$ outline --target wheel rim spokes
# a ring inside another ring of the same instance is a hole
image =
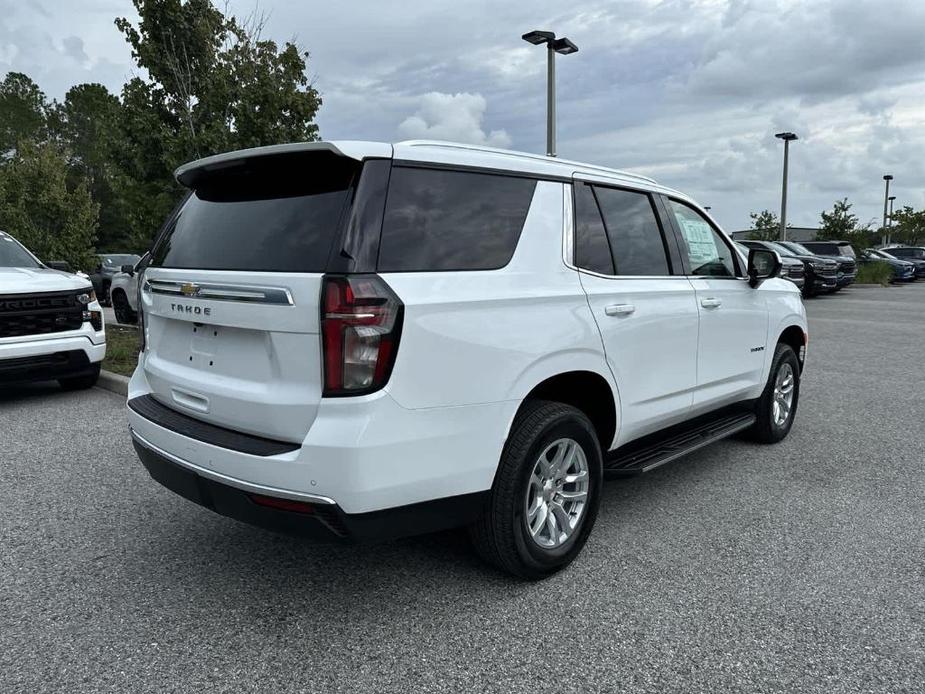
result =
[[[774,389],[772,401],[772,419],[777,426],[784,426],[790,418],[793,406],[795,383],[795,375],[790,363],[785,363],[780,368],[775,379]]]
[[[588,498],[590,479],[587,460],[582,447],[573,439],[564,438],[555,441],[545,448],[536,461],[529,480],[525,503],[525,520],[530,537],[541,547],[554,548],[566,542],[580,524]]]

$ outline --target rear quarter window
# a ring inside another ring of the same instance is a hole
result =
[[[392,170],[384,215],[377,270],[384,272],[471,270],[492,270],[505,266],[513,257],[532,199],[536,184],[535,180],[503,175],[397,166]]]

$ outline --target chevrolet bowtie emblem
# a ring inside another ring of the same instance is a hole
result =
[[[201,291],[201,287],[194,283],[185,283],[181,285],[180,290],[183,295],[189,297],[194,297],[198,295]]]

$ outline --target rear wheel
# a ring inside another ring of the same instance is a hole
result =
[[[800,370],[799,362],[793,348],[786,344],[777,343],[767,384],[756,405],[757,421],[748,433],[753,440],[764,443],[775,443],[786,437],[792,426],[799,400]]]
[[[83,376],[59,379],[58,381],[61,388],[66,391],[82,390],[91,388],[97,383],[100,373],[101,368],[100,364],[96,364],[91,372]]]
[[[133,324],[137,322],[137,315],[131,308],[125,294],[122,290],[118,289],[111,294],[112,304],[117,323],[126,324]]]
[[[602,455],[593,425],[582,412],[571,406],[547,401],[528,402],[516,419],[502,454],[488,506],[481,517],[470,529],[475,546],[481,556],[494,565],[519,577],[534,580],[546,577],[567,566],[581,551],[596,519],[602,476]]]

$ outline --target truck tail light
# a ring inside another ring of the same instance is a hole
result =
[[[388,381],[397,352],[403,318],[403,304],[383,280],[375,275],[352,275],[346,276],[328,275],[323,278],[321,297],[321,328],[323,351],[324,397],[366,394],[382,388]]]

